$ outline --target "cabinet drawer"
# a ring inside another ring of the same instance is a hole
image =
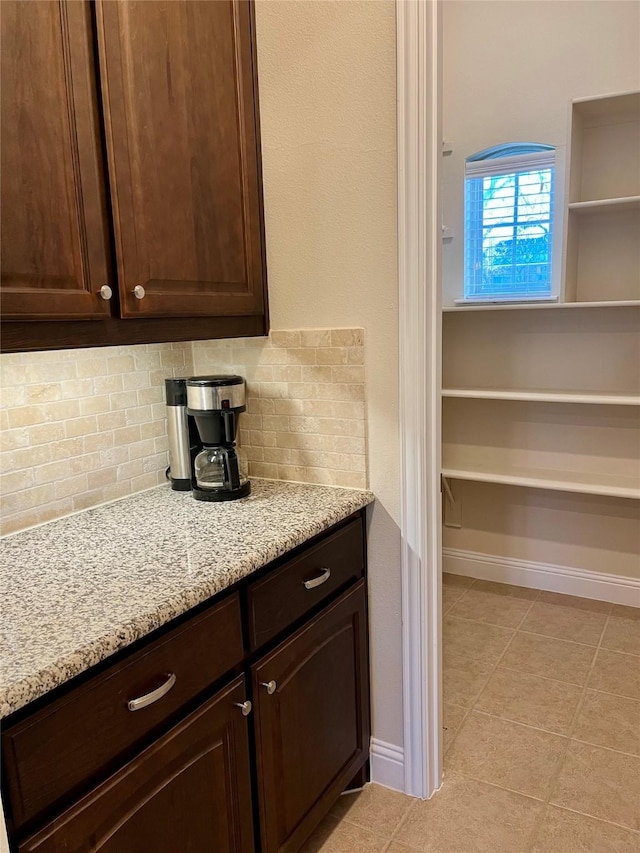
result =
[[[362,577],[364,569],[364,553],[362,520],[358,518],[286,563],[282,567],[250,585],[248,589],[249,637],[252,650],[258,648],[348,582]]]
[[[243,660],[243,646],[239,598],[236,594],[194,618],[90,680],[3,733],[2,743],[14,824],[19,826],[68,794],[74,793],[124,761],[132,748],[168,720],[198,694]],[[174,679],[174,683],[160,698],[133,711],[129,707],[130,701],[157,691],[162,694]]]
[[[254,853],[253,839],[248,722],[237,706],[246,700],[244,678],[240,677],[197,709],[108,779],[19,846],[18,853],[54,853],[91,850],[112,853],[143,851],[150,853],[180,853],[184,851],[214,851],[218,853]]]

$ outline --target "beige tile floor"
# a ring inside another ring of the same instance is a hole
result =
[[[430,801],[419,801],[376,785],[368,785],[361,793],[343,796],[303,849],[304,853],[563,853],[640,853],[640,610],[600,602],[447,575],[443,584],[444,710],[445,778],[441,789]]]

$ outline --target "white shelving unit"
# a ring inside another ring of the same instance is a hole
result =
[[[640,210],[640,196],[629,196],[627,197],[574,202],[569,203],[568,210],[580,215],[586,215],[595,214],[600,212],[622,210],[635,211]]]
[[[491,483],[581,494],[588,494],[640,500],[640,488],[633,478],[616,478],[603,474],[599,476],[578,474],[574,472],[563,472],[553,469],[506,468],[500,471],[494,469],[445,467],[442,471],[443,476],[449,479],[478,482]]]
[[[524,400],[507,392],[498,397],[490,392],[486,395],[446,396],[443,401],[443,475],[454,478],[610,496],[640,499],[640,411],[637,405],[620,405],[604,401],[601,395],[586,395],[588,402],[568,398],[568,394],[548,395],[552,399],[541,399],[530,392]]]
[[[582,393],[573,391],[519,390],[480,388],[442,388],[442,398],[500,400],[562,403],[596,405],[633,406],[640,406],[640,395],[589,393]]]
[[[591,302],[596,299],[617,301],[640,299],[640,145],[640,92],[573,101],[570,117],[570,154],[567,185],[568,200],[565,221],[564,302]]]
[[[447,482],[444,545],[461,555],[464,551],[574,566],[598,566],[599,559],[619,567],[637,564],[637,528],[640,494],[640,92],[574,101],[571,105],[564,214],[563,279],[559,301],[446,304],[443,308],[442,473]]]

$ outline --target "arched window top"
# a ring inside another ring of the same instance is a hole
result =
[[[465,266],[464,296],[466,300],[490,300],[549,299],[552,295],[552,252],[556,148],[552,145],[526,142],[512,142],[491,147],[470,156],[465,161],[465,227],[464,232]]]
[[[466,158],[467,163],[517,156],[527,154],[534,154],[555,151],[555,146],[541,143],[519,142],[505,143],[491,147],[475,153]]]

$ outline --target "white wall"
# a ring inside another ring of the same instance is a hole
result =
[[[325,2],[259,0],[256,7],[264,189],[271,326],[275,329],[352,326],[364,326],[366,345],[366,390],[370,486],[376,495],[369,532],[370,611],[372,631],[373,734],[378,738],[397,745],[402,743],[402,684],[399,549],[398,373],[396,239],[395,6],[393,0],[329,0]]]
[[[453,144],[453,154],[443,159],[443,203],[445,223],[454,230],[454,239],[443,244],[443,277],[447,293],[462,295],[463,173],[466,156],[502,142],[517,141],[542,142],[558,146],[562,156],[567,142],[569,100],[640,88],[640,3],[626,0],[445,0],[443,11],[443,136]],[[562,180],[558,174],[557,186],[561,188]]]

